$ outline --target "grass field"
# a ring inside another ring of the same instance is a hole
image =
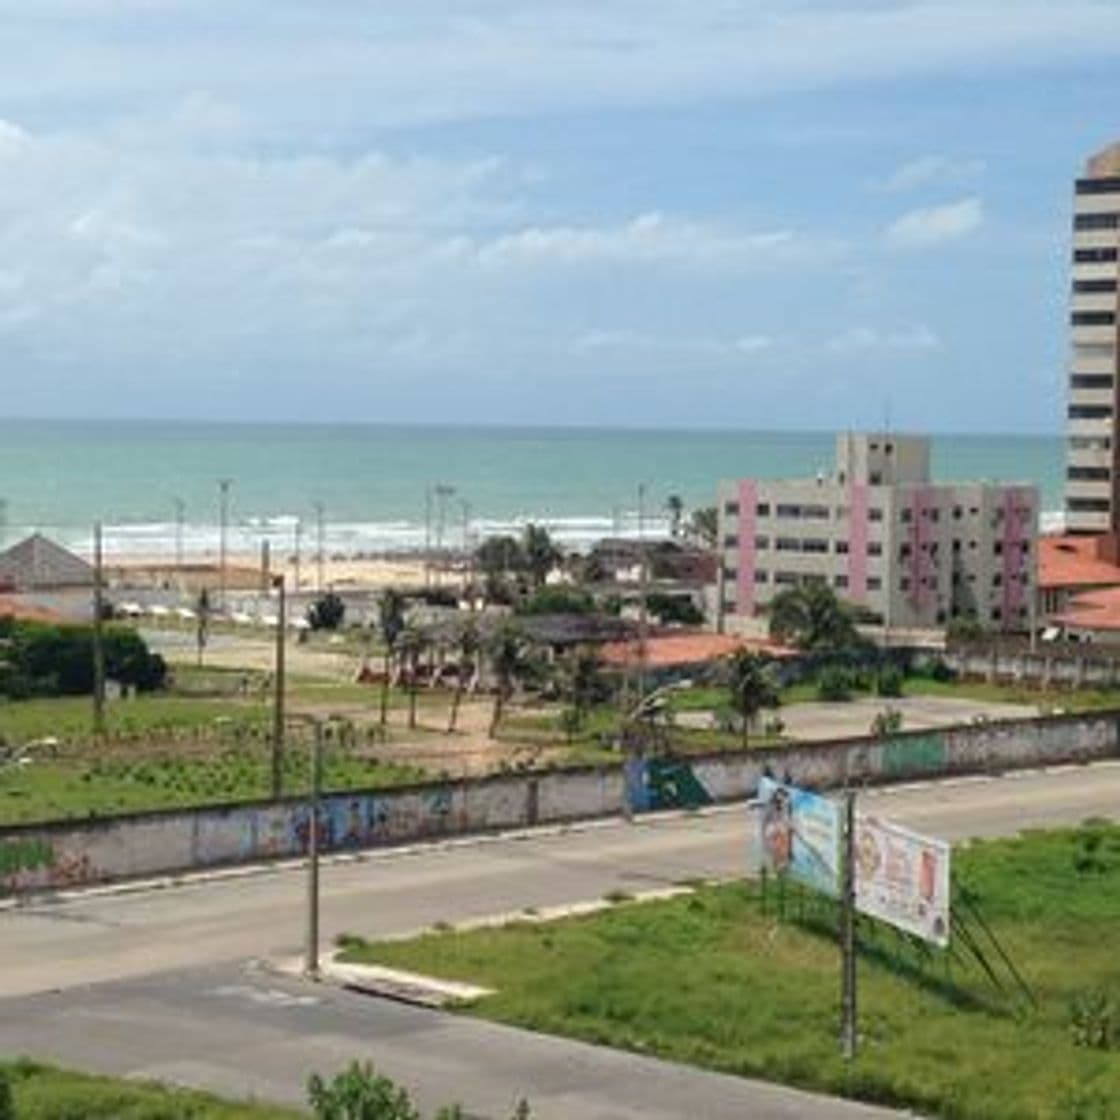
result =
[[[6,1077],[11,1088],[14,1120],[153,1120],[292,1120],[304,1114],[272,1106],[227,1101],[209,1095],[130,1080],[96,1077],[61,1070],[26,1061],[0,1063],[0,1074]]]
[[[1120,828],[1101,825],[970,846],[957,854],[956,875],[979,893],[986,916],[1034,991],[1038,1007],[999,996],[975,966],[924,961],[884,926],[865,927],[860,964],[860,1055],[849,1069],[837,1053],[838,963],[836,945],[823,926],[800,920],[791,897],[783,922],[774,913],[773,889],[765,911],[755,885],[743,883],[701,889],[693,895],[665,902],[620,905],[599,915],[547,924],[518,923],[504,929],[431,934],[410,942],[351,945],[347,959],[373,961],[492,987],[497,991],[471,1009],[484,1017],[717,1069],[920,1110],[957,1120],[1107,1120],[1120,1117],[1120,958],[1115,947],[1120,918]],[[1096,1035],[1101,1047],[1076,1044],[1079,1030],[1084,1042]]]

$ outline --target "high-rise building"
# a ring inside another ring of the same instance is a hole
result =
[[[1120,534],[1120,366],[1118,362],[1118,286],[1120,263],[1120,142],[1089,158],[1084,175],[1076,180],[1073,231],[1071,329],[1065,517],[1068,532],[1107,535],[1115,541]]]

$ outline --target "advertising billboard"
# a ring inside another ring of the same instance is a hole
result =
[[[760,844],[763,865],[769,873],[788,877],[837,898],[840,889],[841,813],[836,803],[812,792],[765,777],[760,780],[758,794],[761,810],[759,814]]]
[[[950,929],[950,847],[945,842],[921,836],[890,822],[871,817],[857,816],[853,849],[856,909],[861,912],[942,947],[948,946]]]

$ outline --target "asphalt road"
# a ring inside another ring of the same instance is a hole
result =
[[[160,889],[92,894],[13,908],[0,914],[0,1050],[45,1056],[77,1067],[164,1078],[230,1093],[299,1102],[308,1071],[336,1069],[354,1057],[369,1058],[432,1104],[457,1099],[478,1115],[503,1117],[518,1094],[532,1098],[536,1117],[666,1117],[687,1115],[821,1118],[845,1115],[840,1103],[414,1008],[272,976],[249,962],[298,954],[303,929],[304,875],[291,867],[201,879]],[[746,841],[744,814],[734,807],[697,815],[681,815],[463,842],[338,860],[323,870],[323,942],[346,930],[378,936],[450,921],[597,898],[612,890],[638,891],[697,877],[725,877],[740,872]],[[867,791],[863,807],[949,839],[1013,833],[1019,830],[1120,814],[1120,762]],[[846,1115],[871,1117],[882,1113],[852,1105]]]

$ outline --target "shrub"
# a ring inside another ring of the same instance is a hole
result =
[[[817,677],[817,695],[819,700],[836,702],[850,700],[852,691],[853,682],[851,673],[843,667],[835,665],[824,666]]]
[[[870,727],[870,733],[877,737],[886,737],[901,731],[903,723],[903,715],[899,710],[888,707],[875,716]]]
[[[896,698],[902,696],[903,684],[903,674],[896,666],[890,665],[882,668],[876,677],[875,686],[876,693],[882,697]]]
[[[330,592],[312,603],[307,612],[307,621],[313,630],[337,630],[341,625],[344,619],[346,611],[345,603],[335,592]]]
[[[1109,993],[1099,988],[1077,994],[1070,1004],[1070,1024],[1074,1045],[1084,1048],[1110,1051],[1120,1045],[1120,1010],[1114,997]]]

